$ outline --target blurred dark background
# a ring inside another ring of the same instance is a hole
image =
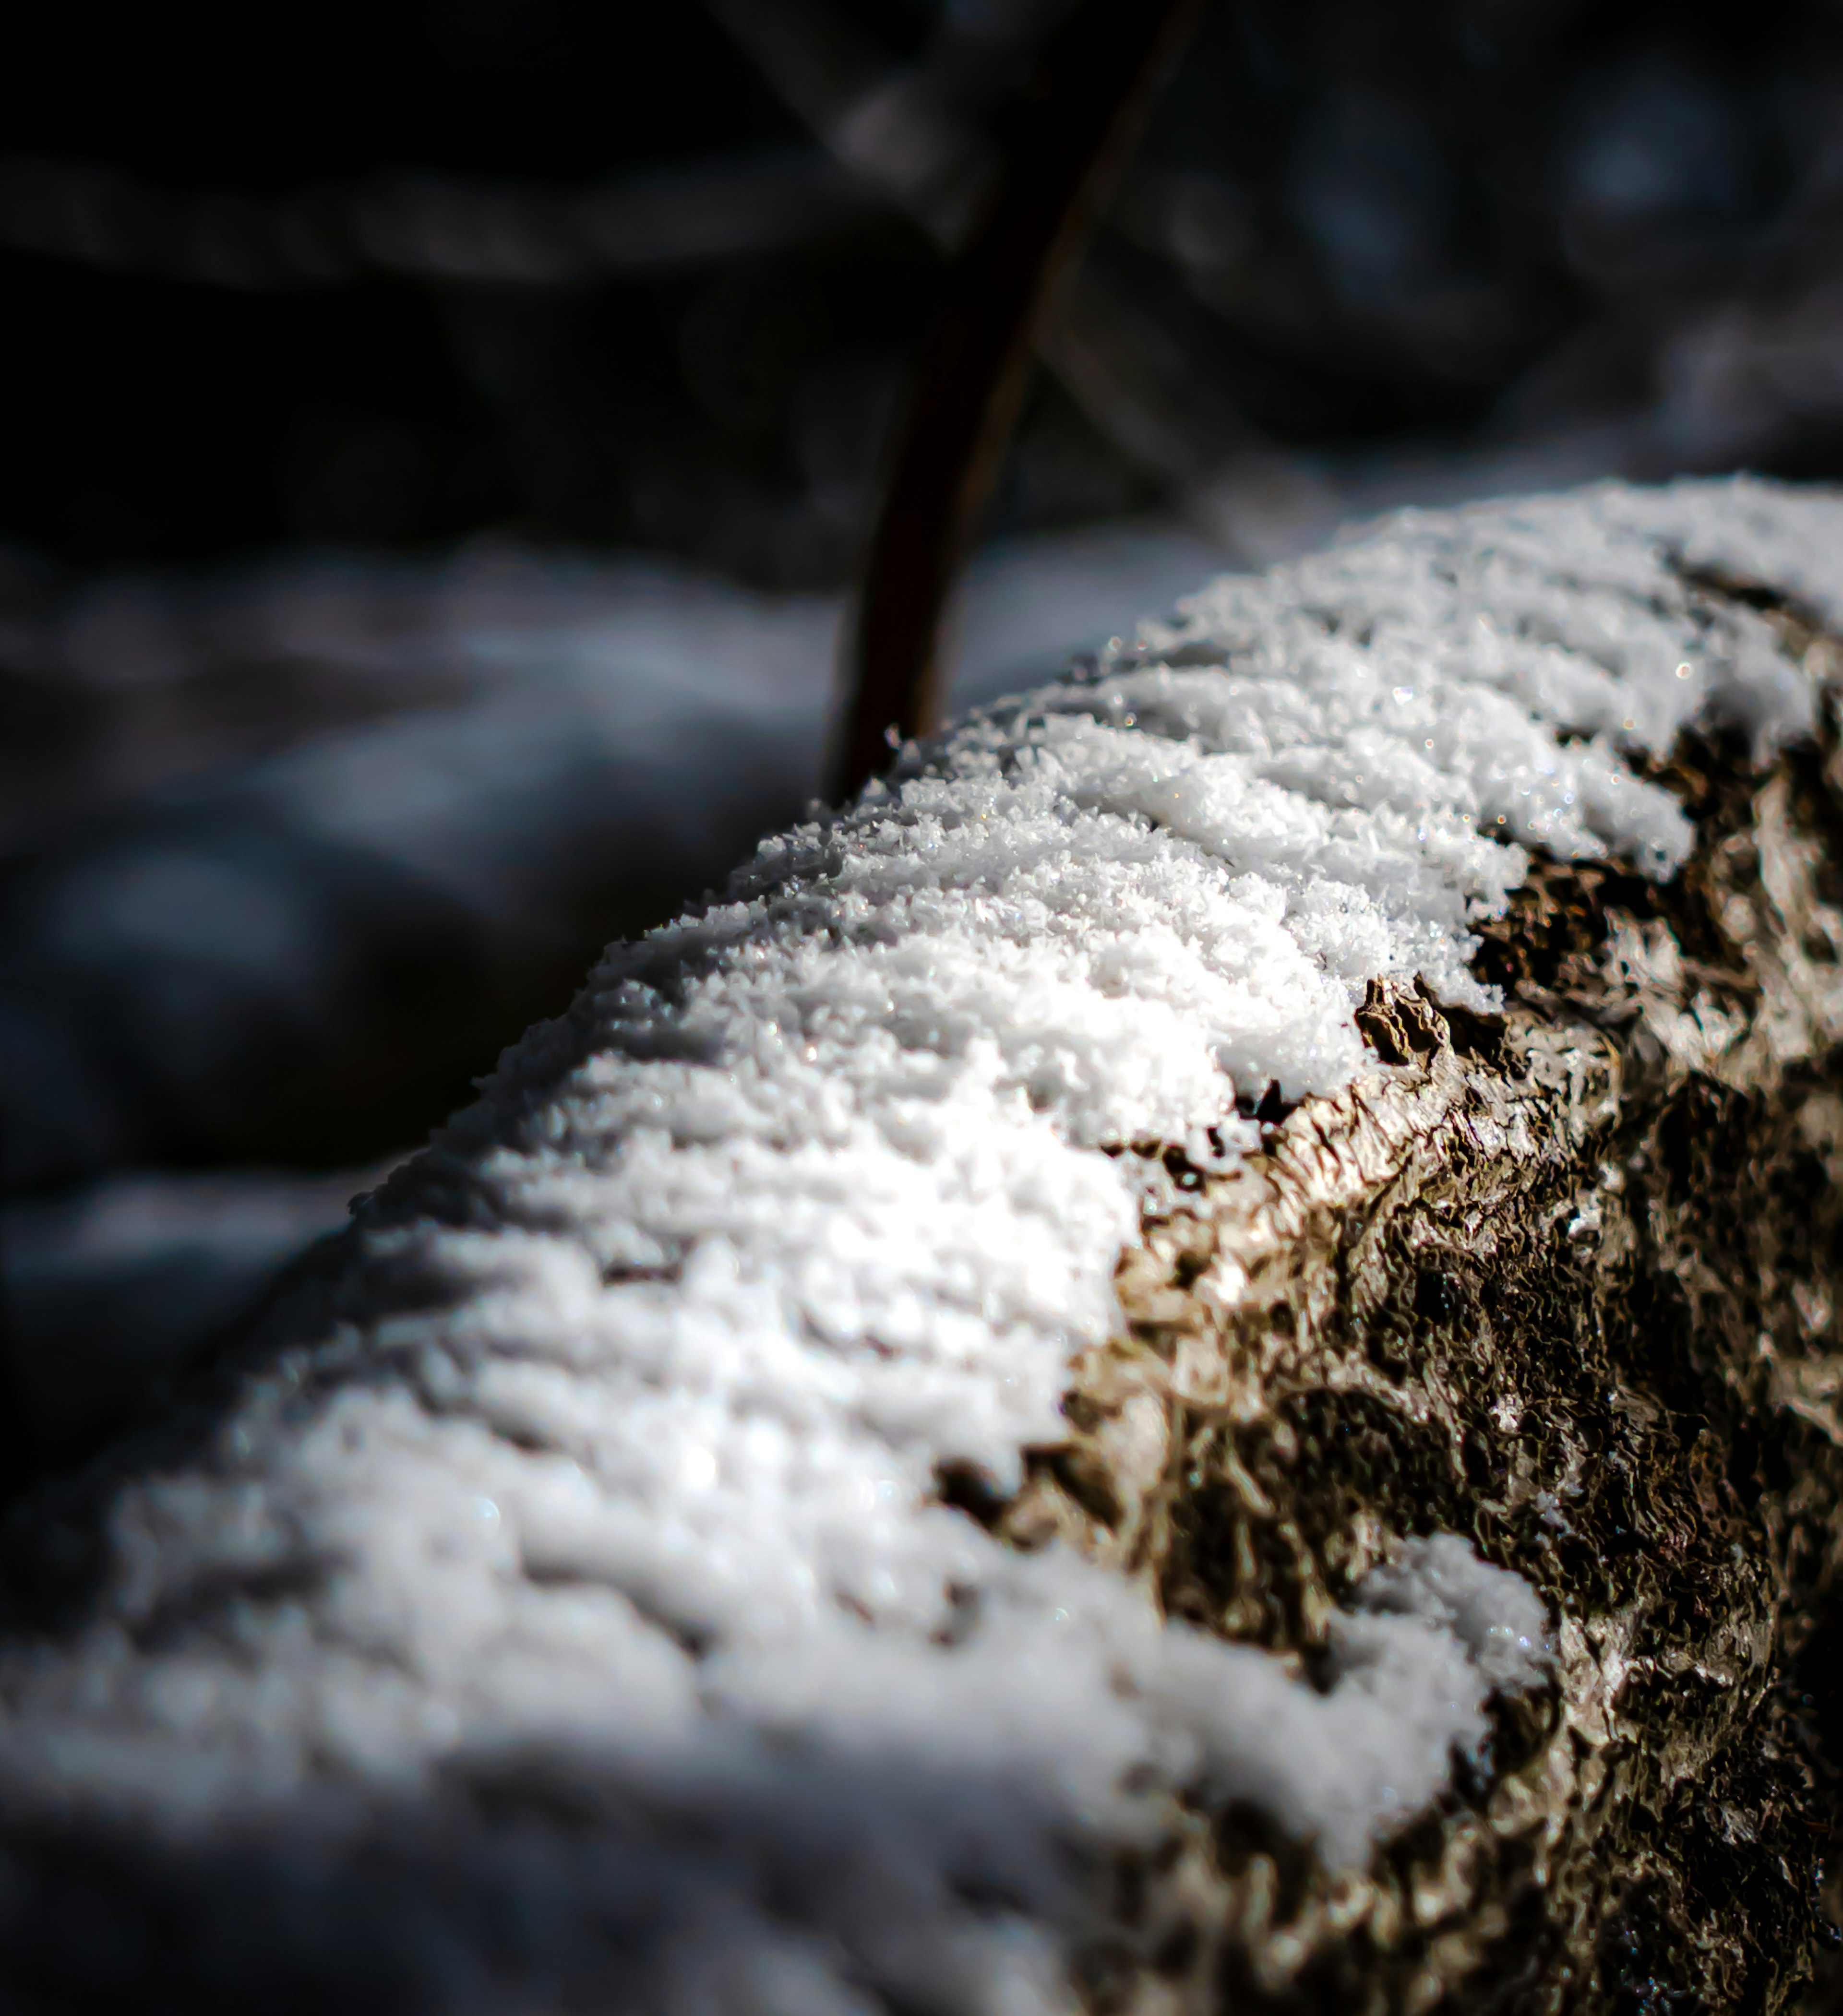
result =
[[[668,549],[777,586],[835,584],[851,571],[876,476],[879,434],[938,264],[930,203],[979,150],[991,110],[1057,10],[1051,0],[732,0],[711,10],[581,0],[448,0],[135,11],[77,0],[16,18],[0,78],[0,236],[8,299],[0,531],[74,568],[196,561],[288,541],[422,548],[488,526],[537,538]],[[993,530],[1063,523],[1147,506],[1247,449],[1420,455],[1605,429],[1604,455],[1644,470],[1751,465],[1822,473],[1838,455],[1843,392],[1833,349],[1843,11],[1825,0],[1772,0],[1752,9],[1578,0],[1222,0],[1211,13],[1095,247],[1074,315],[1092,366],[1045,373]]]
[[[76,1448],[128,1388],[183,1359],[384,1159],[419,1139],[531,1017],[558,1005],[594,948],[713,882],[754,832],[797,811],[818,776],[840,604],[867,535],[905,362],[1003,142],[1004,108],[1061,10],[1058,0],[391,0],[135,10],[71,0],[9,21],[0,107],[0,1162],[11,1354],[51,1446]],[[1612,0],[1216,0],[1101,227],[1050,336],[959,621],[963,696],[1028,676],[1219,568],[1297,552],[1354,513],[1590,478],[1747,468],[1823,480],[1843,470],[1843,3],[1774,0],[1748,9]]]

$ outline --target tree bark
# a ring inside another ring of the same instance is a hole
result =
[[[1266,1132],[1266,1152],[1226,1179],[1193,1174],[1192,1202],[1150,1220],[1119,1273],[1130,1335],[1085,1359],[1067,1409],[1079,1433],[1036,1458],[1025,1491],[986,1514],[1018,1546],[1059,1535],[1128,1571],[1154,1574],[1168,1612],[1309,1661],[1322,1653],[1337,1597],[1402,1534],[1452,1529],[1535,1582],[1560,1618],[1559,1684],[1550,1698],[1499,1705],[1492,1759],[1355,1878],[1332,1879],[1248,1809],[1121,1874],[1115,1921],[1089,1951],[1092,2002],[1102,2010],[1780,2009],[1836,1940],[1820,1853],[1837,1813],[1834,1763],[1843,1730],[1834,1604],[1843,1537],[1843,1339],[1839,1334],[1843,766],[1832,729],[1758,772],[1740,749],[1690,737],[1660,774],[1697,820],[1691,862],[1665,887],[1602,867],[1543,862],[1487,938],[1478,967],[1505,988],[1501,1020],[1442,1006],[1430,990],[1373,984],[1359,1021],[1384,1070],[1333,1100],[1309,1100]],[[1838,646],[1780,609],[1784,648],[1834,693]]]

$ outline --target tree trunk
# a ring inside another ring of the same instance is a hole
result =
[[[1843,1539],[1838,1201],[1843,1170],[1843,762],[1823,567],[1843,516],[1829,501],[1746,488],[1599,496],[1514,516],[1419,521],[1224,599],[1072,682],[920,751],[850,813],[772,843],[709,911],[610,956],[570,1013],[509,1054],[483,1100],[380,1192],[179,1414],[14,1514],[0,1679],[0,1960],[17,2006],[714,2011],[1784,2010],[1831,1935],[1820,1895],[1840,1726],[1831,1595]],[[1384,761],[1394,789],[1424,745],[1460,814],[1356,794]],[[1542,729],[1535,769],[1478,751],[1510,689]],[[1526,872],[1487,837],[1542,818]],[[1635,740],[1592,739],[1607,681]],[[1412,702],[1413,664],[1440,699],[1385,747]],[[1281,733],[1312,694],[1327,709],[1311,735]]]

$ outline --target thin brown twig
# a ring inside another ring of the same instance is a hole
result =
[[[1126,163],[1157,93],[1202,10],[1203,0],[1082,0],[1049,45],[1015,109],[1003,175],[984,223],[946,274],[942,297],[917,360],[910,402],[861,589],[853,641],[852,682],[834,782],[841,799],[853,794],[888,763],[891,740],[927,735],[939,722],[938,629],[954,573],[993,485],[1023,401],[1037,343],[1107,190]]]

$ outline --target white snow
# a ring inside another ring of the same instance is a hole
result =
[[[524,977],[588,965],[592,917],[654,917],[721,880],[759,836],[794,819],[819,784],[841,613],[837,598],[757,592],[713,572],[635,556],[542,553],[484,541],[425,559],[290,555],[222,568],[106,578],[59,596],[0,551],[0,622],[9,663],[43,685],[53,716],[76,704],[88,726],[69,749],[1,749],[0,866],[0,1161],[9,1181],[31,1186],[171,1154],[175,1115],[247,1110],[310,1059],[376,1043],[394,952],[439,942],[474,976],[452,1021],[545,1006],[553,984]],[[1136,612],[1160,608],[1222,563],[1222,554],[1168,524],[1132,520],[1002,542],[971,562],[949,660],[957,705],[1049,675]]]
[[[1632,765],[1696,717],[1724,715],[1768,743],[1809,722],[1811,697],[1751,615],[1703,614],[1668,557],[1791,584],[1815,608],[1843,611],[1843,501],[1767,487],[1682,484],[1403,518],[1263,579],[1222,581],[1093,669],[996,707],[902,763],[895,785],[763,846],[722,903],[607,954],[570,1013],[510,1051],[479,1103],[365,1208],[340,1278],[278,1366],[251,1373],[207,1453],[120,1487],[106,1591],[75,1633],[0,1657],[0,1797],[191,1840],[257,1839],[266,1824],[337,1863],[343,1840],[487,1773],[563,1784],[606,1853],[546,1861],[541,1892],[562,1952],[624,1924],[619,2006],[666,2011],[1041,2011],[1066,2006],[1062,1969],[1108,1844],[1154,1838],[1176,1791],[1253,1798],[1344,1866],[1438,1795],[1492,1690],[1538,1684],[1548,1658],[1535,1593],[1449,1536],[1417,1541],[1353,1593],[1323,1694],[1267,1655],[1161,1621],[1147,1590],[1058,1550],[1017,1554],[934,1496],[938,1465],[970,1461],[1013,1485],[1026,1448],[1057,1440],[1071,1358],[1115,1325],[1112,1273],[1139,1212],[1123,1143],[1182,1142],[1198,1161],[1230,1161],[1252,1137],[1234,1096],[1334,1091],[1362,1066],[1352,1008],[1371,975],[1423,972],[1444,995],[1480,1001],[1468,930],[1524,877],[1528,843],[1668,873],[1689,841],[1682,814]],[[444,1851],[518,1885],[491,1824],[448,1807]],[[445,1965],[488,1965],[457,1921]]]

